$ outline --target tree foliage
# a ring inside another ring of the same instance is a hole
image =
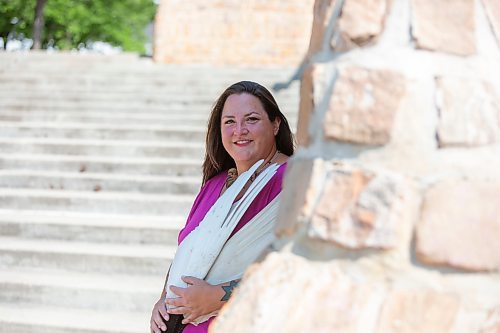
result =
[[[98,41],[107,42],[116,46],[121,46],[124,50],[131,51],[143,52],[145,39],[144,28],[153,20],[156,7],[152,0],[48,0],[44,9],[45,25],[42,46],[52,45],[60,49],[69,49],[76,48],[80,45]],[[9,34],[31,38],[35,9],[36,0],[0,0],[0,36],[6,39]]]
[[[31,1],[21,0],[0,0],[0,36],[6,39],[9,33],[16,33],[19,35],[30,36],[32,27],[32,22],[34,18],[35,0]]]

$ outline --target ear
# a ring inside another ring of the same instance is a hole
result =
[[[280,125],[281,123],[281,118],[277,117],[276,118],[273,122],[273,133],[275,137],[278,134]]]

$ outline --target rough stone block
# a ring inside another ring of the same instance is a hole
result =
[[[482,2],[485,8],[489,21],[497,40],[497,41],[500,46],[500,1],[496,0],[482,0]]]
[[[316,66],[312,65],[305,70],[301,80],[300,95],[300,99],[297,130],[296,138],[299,145],[303,146],[307,146],[311,140],[309,132],[309,125],[315,105],[314,100],[314,74]]]
[[[308,196],[311,192],[306,189],[308,189],[313,167],[313,161],[308,159],[303,159],[293,158],[288,163],[287,171],[285,179],[284,188],[281,195],[280,211],[278,221],[274,232],[279,236],[292,236],[297,230],[303,218],[307,215],[308,205],[311,200]]]
[[[332,50],[339,51],[345,51],[357,47],[362,46],[374,41],[382,33],[388,5],[386,0],[346,0],[343,6],[338,25],[338,34],[334,35],[331,42]]]
[[[497,323],[490,327],[485,328],[480,331],[480,333],[500,333],[500,323]]]
[[[500,305],[494,309],[492,309],[489,313],[485,323],[484,323],[480,332],[481,333],[500,333]]]
[[[500,269],[500,216],[498,212],[500,205],[500,184],[493,182],[465,181],[450,181],[436,184],[425,195],[421,219],[417,225],[416,244],[417,258],[424,263],[435,265],[444,265],[472,271],[490,271]]]
[[[155,61],[163,63],[184,64],[195,63],[225,65],[229,64],[244,65],[260,65],[264,64],[285,65],[297,65],[302,61],[307,52],[312,23],[312,15],[314,0],[292,0],[288,1],[274,0],[263,1],[259,0],[243,1],[196,0],[187,1],[162,0],[158,9],[155,22],[154,55]]]
[[[211,327],[210,333],[251,333],[324,332],[340,333],[371,332],[375,330],[376,320],[383,294],[383,287],[375,282],[369,283],[360,283],[350,277],[340,269],[340,265],[320,265],[286,253],[270,253],[263,262],[250,268],[228,305],[222,311]]]
[[[339,78],[335,84],[333,93],[330,100],[329,108],[325,117],[324,130],[326,138],[339,141],[370,145],[383,145],[390,141],[394,118],[405,92],[406,80],[401,74],[388,70],[372,70],[353,67],[339,68]]]
[[[382,333],[443,333],[451,332],[453,324],[460,306],[460,300],[457,296],[431,291],[427,291],[417,290],[415,291],[393,291],[387,298],[383,306],[379,327],[377,332]]]
[[[436,79],[437,89],[437,104],[439,111],[439,120],[437,132],[440,147],[457,146],[475,146],[489,144],[496,142],[500,139],[500,94],[495,90],[493,85],[487,82],[466,78],[440,77]]]
[[[336,19],[334,15],[334,9],[338,2],[338,0],[316,0],[314,6],[314,15],[311,35],[308,53],[309,57],[313,55],[321,50],[325,42],[327,28],[330,23],[332,19]]]
[[[317,203],[312,210],[310,227],[308,233],[310,237],[324,241],[332,242],[343,247],[353,249],[363,249],[368,248],[387,249],[396,247],[403,236],[407,220],[404,216],[406,207],[410,200],[410,188],[402,178],[393,174],[385,174],[342,164],[323,164],[318,161],[315,166],[314,172],[310,186],[314,188],[317,197],[313,200]]]
[[[418,48],[434,51],[451,53],[464,56],[476,53],[475,28],[475,13],[474,0],[411,0],[413,16],[412,23],[412,32]]]

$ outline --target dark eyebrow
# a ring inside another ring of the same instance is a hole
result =
[[[251,112],[244,115],[244,117],[245,117],[249,116],[253,114],[260,115],[260,114],[254,111]],[[230,115],[226,115],[221,118],[235,118],[235,117]]]

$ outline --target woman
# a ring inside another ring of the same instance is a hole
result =
[[[179,235],[179,245],[198,226],[210,209],[232,184],[238,176],[244,173],[260,160],[265,160],[251,176],[250,180],[236,198],[235,202],[241,199],[253,180],[273,163],[279,165],[276,172],[251,203],[232,232],[230,238],[239,231],[271,202],[280,192],[287,160],[294,152],[293,136],[288,123],[270,92],[259,84],[248,81],[241,81],[227,88],[218,99],[210,115],[206,140],[206,152],[203,167],[203,182],[202,187],[191,209],[186,225]],[[150,323],[152,332],[159,333],[167,329],[166,322],[173,322],[175,315],[183,315],[182,324],[186,324],[182,333],[199,333],[207,331],[212,318],[196,326],[192,324],[196,318],[215,312],[222,307],[229,297],[239,281],[235,280],[213,285],[203,280],[188,276],[181,279],[189,286],[185,288],[171,286],[169,290],[179,297],[175,299],[167,299],[166,303],[171,309],[167,311],[165,304],[165,289],[153,309]]]

